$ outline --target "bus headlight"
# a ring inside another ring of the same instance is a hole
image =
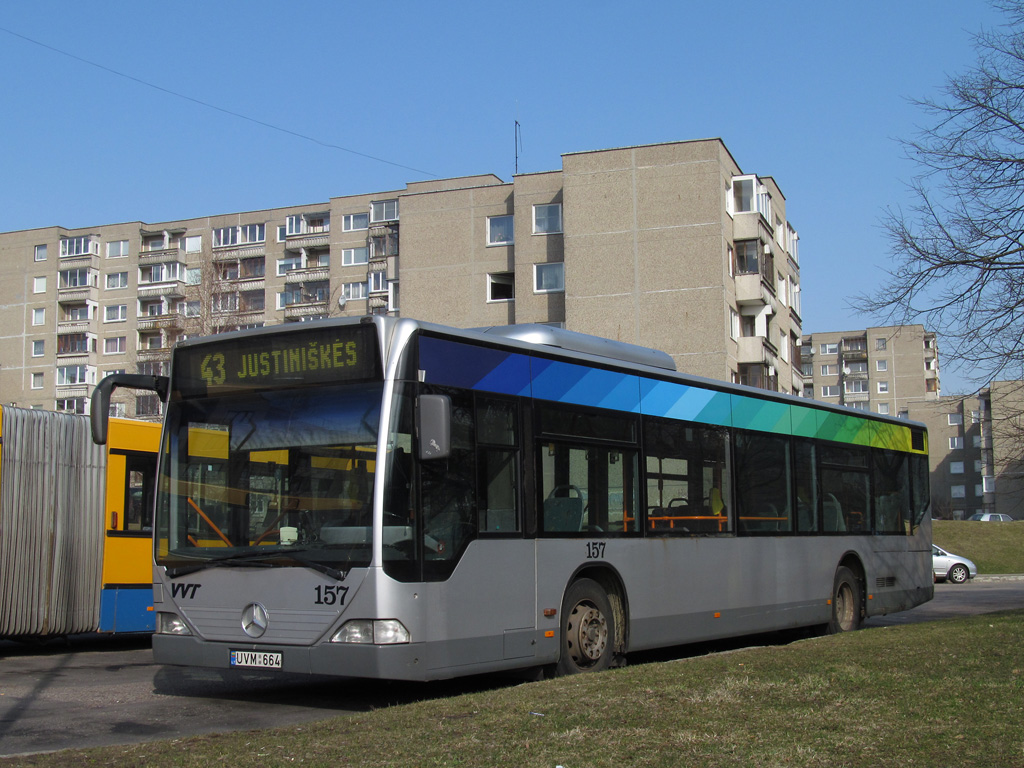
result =
[[[352,620],[345,623],[332,637],[330,642],[337,643],[353,643],[382,645],[393,644],[403,644],[411,642],[410,632],[397,620]]]
[[[192,632],[182,619],[176,614],[165,612],[158,612],[156,618],[156,634],[181,635],[191,635]]]

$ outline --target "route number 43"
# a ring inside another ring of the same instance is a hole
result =
[[[349,588],[347,586],[335,585],[319,585],[315,587],[316,595],[315,605],[344,605],[346,595]]]

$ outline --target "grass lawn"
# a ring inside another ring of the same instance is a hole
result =
[[[980,574],[999,574],[1024,573],[1024,522],[933,521],[933,540],[935,544],[954,553],[972,559],[978,567]]]
[[[406,705],[279,730],[238,733],[0,760],[0,766],[255,766],[524,766],[578,768],[661,766],[666,768],[810,766],[853,768],[963,766],[1024,767],[1024,612],[1017,611],[803,640],[784,646],[762,647],[627,668]]]

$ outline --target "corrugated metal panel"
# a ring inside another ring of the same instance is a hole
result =
[[[36,636],[93,631],[98,627],[104,528],[105,449],[92,443],[86,416],[5,407],[2,411],[2,446],[0,450],[0,636]]]

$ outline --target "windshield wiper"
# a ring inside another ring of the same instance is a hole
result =
[[[208,559],[193,565],[168,568],[167,573],[170,578],[175,578],[210,568],[221,567],[251,566],[258,567],[279,567],[279,565],[267,560],[286,558],[291,560],[293,564],[314,569],[338,581],[344,581],[349,571],[340,571],[318,562],[292,556],[300,552],[306,552],[309,548],[290,549],[265,552],[248,552],[222,556]]]

